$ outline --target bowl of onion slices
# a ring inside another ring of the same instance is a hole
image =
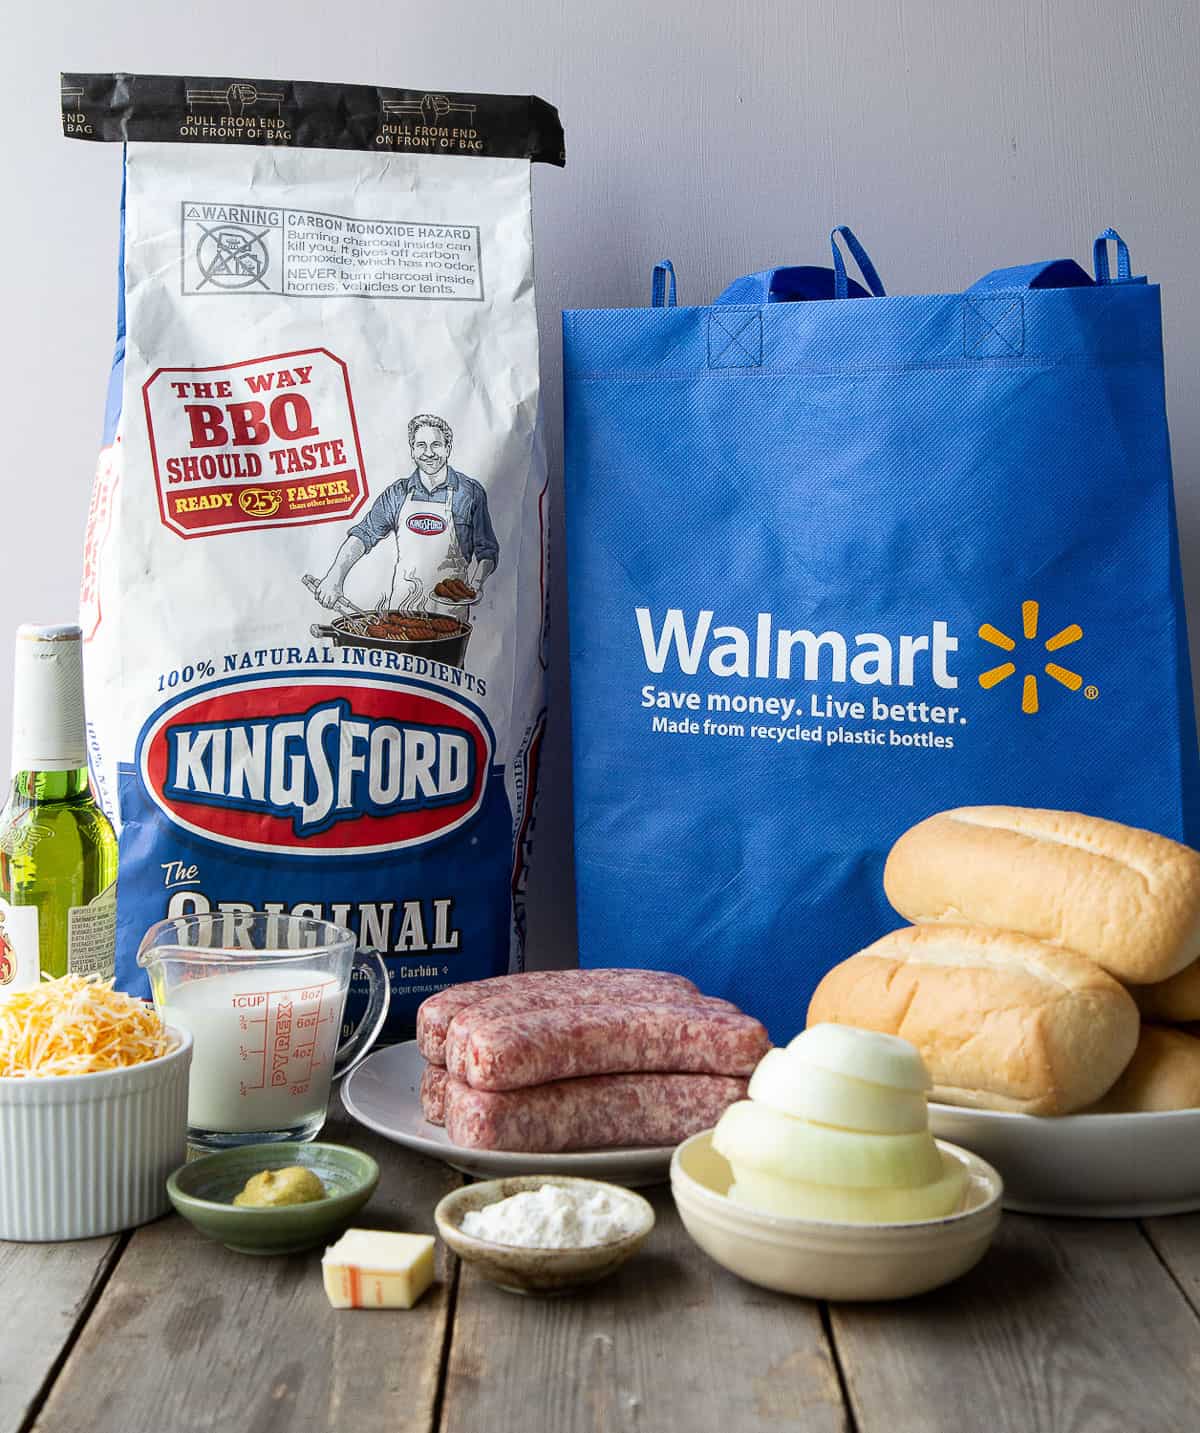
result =
[[[191,1035],[164,1024],[152,1007],[93,977],[70,975],[0,997],[0,1240],[45,1241],[92,1237],[134,1227],[167,1212],[166,1178],[186,1157],[187,1088],[192,1049]]]

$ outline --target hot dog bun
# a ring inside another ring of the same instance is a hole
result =
[[[1134,985],[1168,980],[1200,956],[1200,853],[1160,835],[1077,813],[1004,806],[964,807],[934,815],[910,829],[894,845],[886,863],[884,885],[891,904],[903,917],[918,923],[971,924],[1018,932],[1085,955],[1118,978]]]
[[[1200,1040],[1190,1034],[1151,1025],[1144,1025],[1132,1060],[1110,1090],[1092,1109],[1097,1113],[1161,1111],[1200,1108]]]
[[[931,1100],[967,1106],[1045,1115],[1069,1114],[1095,1102],[1112,1086],[1134,1053],[1140,1029],[1137,1007],[1127,990],[1088,959],[1016,933],[941,924],[899,929],[833,968],[820,982],[808,1010],[808,1025],[830,1021],[899,1035],[917,1045],[934,1081]]]
[[[1200,1021],[1200,962],[1193,962],[1176,975],[1161,983],[1133,987],[1131,991],[1145,1020],[1173,1023]]]

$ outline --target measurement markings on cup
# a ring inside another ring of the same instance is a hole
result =
[[[244,1097],[267,1088],[287,1086],[292,1094],[307,1094],[314,1073],[325,1065],[325,1060],[320,1058],[322,1027],[336,1023],[335,1011],[324,1009],[324,999],[329,989],[328,982],[320,985],[283,990],[244,992],[233,997],[233,1007],[240,1010],[239,1027],[242,1033],[260,1036],[261,1044],[241,1043],[238,1053],[245,1066],[257,1061],[259,1078],[256,1083],[240,1081],[240,1093]],[[307,1062],[307,1069],[294,1078],[291,1067],[298,1062]]]

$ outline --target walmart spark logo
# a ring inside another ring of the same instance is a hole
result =
[[[1077,673],[1049,660],[1041,669],[1045,675],[1074,693],[1083,687],[1083,678]],[[1077,624],[1070,624],[1045,640],[1042,645],[1047,653],[1054,653],[1081,640],[1084,630]],[[1036,714],[1039,709],[1038,675],[1027,671],[1023,676],[1021,711],[1026,714]],[[989,690],[1016,674],[1018,666],[1012,661],[1008,661],[980,673],[978,680],[982,688]],[[1024,601],[1022,605],[1022,629],[1025,642],[1036,642],[1038,638],[1039,604],[1035,601]],[[1015,640],[986,622],[978,629],[978,637],[1006,652],[1013,652],[1017,645]],[[1086,698],[1093,699],[1099,694],[1097,688],[1090,685],[1083,690]],[[1042,657],[1038,653],[1033,660],[1040,662]]]

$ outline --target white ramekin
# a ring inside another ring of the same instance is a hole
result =
[[[165,1186],[168,1175],[186,1160],[187,1098],[193,1039],[188,1032],[168,1027],[172,1048],[163,1057],[124,1069],[76,1076],[33,1078],[0,1077],[0,1240],[47,1241],[93,1237],[133,1227],[164,1214],[170,1208]]]

